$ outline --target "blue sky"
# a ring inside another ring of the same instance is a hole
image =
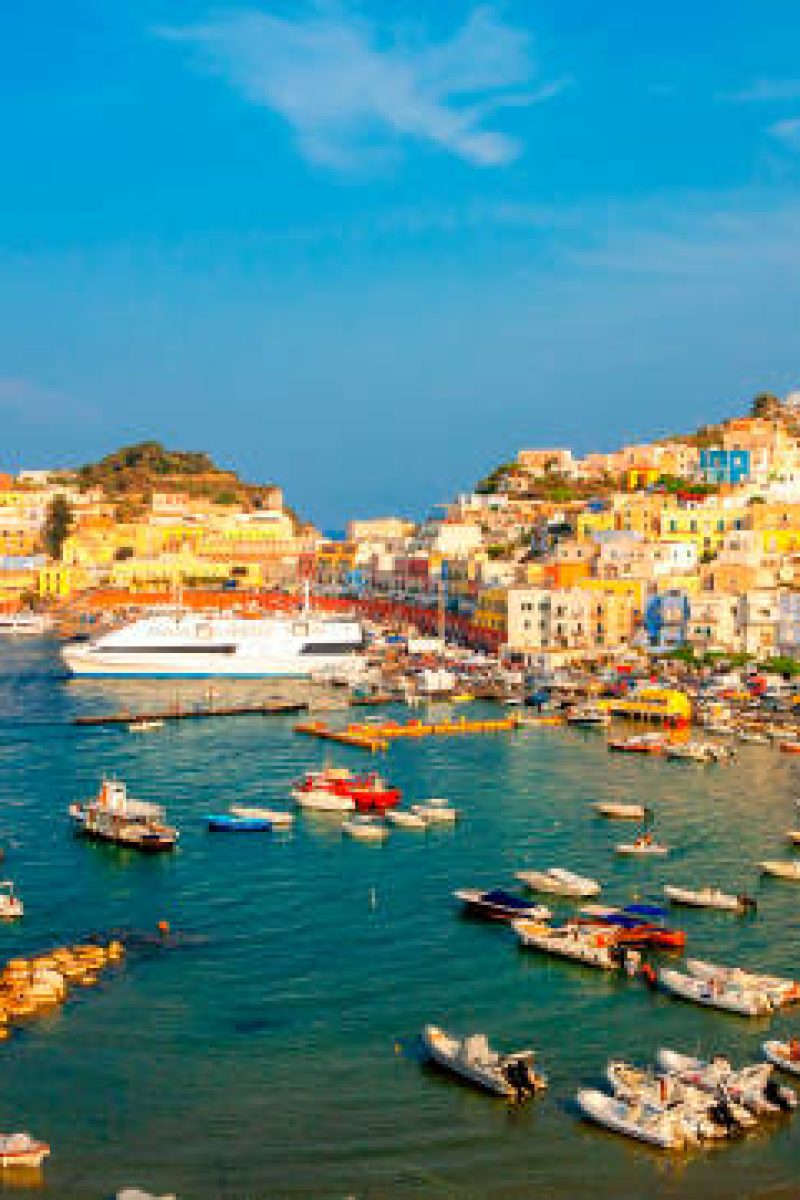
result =
[[[447,1],[203,4],[191,1],[28,0],[0,8],[0,461],[12,466],[81,462],[131,440],[155,436],[174,446],[207,449],[251,478],[277,478],[299,509],[324,526],[395,509],[415,514],[461,489],[522,445],[565,443],[583,450],[686,428],[743,408],[758,389],[784,392],[800,385],[800,7],[792,0],[676,0],[670,5],[588,0],[475,4]]]

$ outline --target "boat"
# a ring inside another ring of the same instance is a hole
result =
[[[583,728],[605,728],[610,724],[611,716],[608,711],[596,705],[586,704],[574,707],[566,713],[566,724]]]
[[[609,1130],[663,1149],[682,1149],[688,1144],[689,1139],[684,1121],[679,1113],[672,1113],[638,1100],[625,1100],[614,1097],[595,1089],[582,1088],[577,1092],[576,1103],[583,1117]]]
[[[402,795],[399,789],[390,785],[376,772],[371,772],[364,775],[356,775],[345,768],[326,768],[321,771],[307,773],[303,780],[296,784],[291,793],[297,802],[302,804],[302,797],[305,793],[322,791],[351,800],[354,807],[361,811],[383,811],[400,803]]]
[[[362,670],[365,633],[359,620],[318,616],[307,611],[294,615],[271,615],[249,618],[179,611],[157,613],[143,617],[90,640],[77,640],[64,645],[61,652],[68,671],[78,676],[237,677],[267,677],[278,676],[306,678],[331,670],[356,672]]]
[[[720,753],[708,743],[691,742],[682,742],[670,743],[665,746],[664,755],[669,761],[686,761],[700,763],[706,763],[715,761],[720,757]]]
[[[262,818],[238,816],[232,813],[226,814],[211,814],[206,819],[208,832],[237,833],[266,833],[271,832],[272,828],[271,822]]]
[[[762,1052],[769,1063],[788,1073],[800,1076],[800,1041],[795,1038],[786,1043],[776,1040],[767,1040],[762,1045]]]
[[[800,861],[795,860],[791,861],[775,860],[764,860],[759,863],[762,873],[771,876],[795,882],[800,882]]]
[[[0,881],[0,919],[12,920],[21,918],[24,914],[24,907],[22,902],[15,893],[13,880]]]
[[[683,1082],[715,1095],[724,1094],[756,1115],[772,1115],[791,1110],[797,1103],[797,1098],[792,1089],[778,1084],[771,1077],[773,1067],[770,1062],[750,1064],[736,1070],[727,1058],[721,1055],[705,1060],[663,1047],[657,1051],[657,1064],[660,1070],[675,1075]]]
[[[450,805],[449,801],[443,798],[432,798],[411,806],[411,811],[415,814],[422,817],[430,824],[451,824],[457,821],[459,817],[459,813],[457,809]]]
[[[779,750],[784,753],[791,754],[800,754],[800,739],[794,737],[779,742]]]
[[[745,988],[751,988],[765,993],[776,1008],[800,1001],[800,982],[787,978],[751,972],[738,967],[730,967],[694,958],[688,958],[685,962],[686,971],[698,979],[713,980]]]
[[[765,733],[755,730],[739,729],[737,736],[739,741],[744,743],[757,744],[770,744],[770,737]]]
[[[173,850],[179,838],[178,831],[165,823],[163,807],[129,798],[124,782],[105,779],[95,800],[72,804],[68,810],[77,833],[88,838],[110,842],[123,846],[150,852]]]
[[[389,829],[384,822],[372,816],[358,813],[346,818],[342,825],[342,832],[346,835],[357,840],[374,843],[384,842],[389,835]]]
[[[663,753],[665,746],[664,738],[658,734],[643,734],[637,736],[620,739],[608,739],[607,744],[607,749],[614,752],[656,755]]]
[[[733,895],[722,892],[719,888],[708,886],[698,889],[692,889],[671,885],[665,885],[663,891],[672,904],[701,908],[706,908],[743,913],[747,911],[756,911],[757,905],[755,900],[744,894]]]
[[[12,613],[0,612],[0,635],[7,634],[15,636],[43,636],[52,626],[52,619],[48,614],[38,613],[28,610],[22,610]]]
[[[655,1073],[649,1070],[644,1070],[620,1060],[611,1060],[606,1067],[606,1080],[616,1098],[631,1101],[638,1100],[665,1111],[679,1112],[692,1139],[704,1141],[728,1137],[735,1130],[755,1127],[756,1119],[746,1108],[726,1098],[724,1109],[720,1108],[720,1100],[672,1075]]]
[[[354,812],[356,807],[355,802],[350,796],[333,792],[326,789],[313,789],[308,791],[292,793],[298,806],[305,810],[330,813],[345,813]]]
[[[294,814],[285,810],[269,808],[231,805],[229,810],[232,816],[268,821],[274,830],[289,828],[294,824]]]
[[[661,968],[656,976],[662,989],[677,997],[705,1007],[710,1007],[748,1017],[768,1016],[774,1009],[766,992],[733,984],[703,979],[669,968]]]
[[[615,944],[623,948],[633,946],[672,950],[682,950],[686,942],[686,935],[683,930],[671,928],[659,922],[655,922],[634,911],[621,911],[598,912],[587,916],[583,914],[579,919],[579,923],[604,926],[613,931]],[[630,906],[635,911],[636,906]]]
[[[547,954],[565,958],[604,970],[618,970],[622,965],[622,955],[615,952],[615,933],[602,928],[589,928],[575,924],[553,927],[537,921],[521,920],[513,921],[512,926],[522,947],[535,949]]]
[[[522,918],[535,921],[548,921],[552,915],[551,911],[544,906],[532,904],[524,898],[500,889],[486,891],[461,889],[453,893],[470,915],[480,916],[490,920],[509,921]]]
[[[39,1169],[44,1159],[50,1155],[50,1146],[46,1143],[35,1139],[25,1132],[20,1132],[9,1134],[0,1134],[0,1165],[3,1169],[16,1168]]]
[[[665,856],[670,852],[666,846],[653,840],[650,834],[641,834],[633,842],[619,843],[615,846],[615,851],[618,855],[629,856]]]
[[[598,815],[611,819],[632,820],[644,820],[649,810],[643,804],[612,802],[594,802],[591,806]]]
[[[397,808],[387,810],[384,815],[387,822],[392,825],[399,828],[418,831],[424,831],[428,829],[430,822],[424,817],[418,813],[410,810]]]
[[[127,727],[129,732],[147,732],[159,729],[163,727],[165,723],[163,719],[159,718],[138,718],[128,723]]]
[[[549,868],[543,871],[534,871],[528,870],[516,872],[515,877],[531,890],[577,898],[589,898],[598,895],[602,887],[597,881],[562,868]]]
[[[787,830],[786,836],[789,841],[792,845],[800,846],[800,830]]]
[[[546,1077],[535,1071],[533,1064],[535,1056],[534,1051],[525,1049],[504,1056],[493,1050],[484,1034],[474,1034],[463,1038],[452,1035],[434,1025],[426,1025],[422,1034],[422,1043],[429,1059],[439,1066],[484,1090],[503,1097],[522,1099],[527,1095],[531,1095],[547,1086]]]

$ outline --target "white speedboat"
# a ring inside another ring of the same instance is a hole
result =
[[[598,815],[611,819],[630,820],[644,820],[647,813],[646,807],[641,804],[632,804],[613,802],[595,802],[591,806]]]
[[[762,991],[769,997],[774,1006],[779,1007],[800,1001],[800,983],[792,979],[750,972],[738,967],[730,967],[694,958],[686,958],[685,963],[686,970],[693,976],[700,979],[713,980],[726,984]]]
[[[297,804],[303,810],[331,813],[346,813],[353,812],[356,806],[354,800],[351,796],[337,793],[324,788],[312,788],[308,790],[295,789],[291,793]]]
[[[16,1168],[38,1169],[44,1160],[50,1153],[49,1145],[33,1138],[25,1132],[8,1134],[0,1134],[0,1167],[5,1169]]]
[[[771,1078],[772,1066],[769,1062],[750,1064],[736,1070],[724,1056],[716,1056],[708,1061],[663,1047],[657,1051],[657,1064],[659,1069],[675,1075],[684,1082],[716,1095],[723,1093],[758,1116],[775,1114],[793,1108],[796,1104],[796,1096],[792,1089],[779,1086]]]
[[[247,820],[268,821],[273,829],[283,829],[290,828],[294,822],[294,815],[286,810],[260,807],[232,805],[229,810],[232,816]]]
[[[794,860],[764,860],[759,863],[762,873],[767,875],[778,878],[795,882],[800,882],[800,861]]]
[[[520,871],[515,873],[516,877],[531,890],[577,898],[590,898],[600,893],[601,886],[597,881],[562,868],[549,868],[543,871]]]
[[[357,840],[372,843],[384,842],[389,835],[389,829],[383,821],[367,814],[355,814],[342,821],[342,831],[345,835]]]
[[[11,920],[21,918],[24,914],[24,907],[22,902],[15,893],[13,880],[0,881],[0,919]]]
[[[768,1062],[789,1073],[800,1076],[800,1043],[796,1038],[789,1042],[783,1042],[776,1040],[767,1040],[762,1045],[762,1051]]]
[[[744,894],[736,895],[724,893],[718,888],[708,886],[698,889],[692,889],[671,885],[664,885],[664,893],[672,903],[691,907],[706,908],[742,913],[748,909],[755,910],[756,902]]]
[[[577,1106],[584,1117],[612,1131],[663,1149],[682,1149],[688,1144],[687,1130],[681,1116],[636,1100],[622,1100],[594,1089],[579,1089],[576,1098]]]
[[[387,809],[384,815],[387,822],[396,827],[409,830],[424,831],[429,828],[430,821],[418,813],[410,810],[396,809]]]
[[[657,976],[659,985],[666,991],[675,996],[702,1006],[713,1008],[743,1016],[752,1017],[769,1015],[773,1011],[773,1007],[766,993],[752,988],[746,988],[729,983],[701,979],[670,968],[660,968]]]
[[[163,719],[159,718],[139,718],[129,722],[127,727],[129,732],[135,732],[140,733],[153,731],[162,728],[165,723]]]
[[[428,1057],[441,1067],[484,1090],[500,1096],[521,1098],[547,1086],[546,1078],[533,1069],[534,1054],[533,1050],[522,1050],[503,1056],[491,1048],[485,1034],[476,1034],[461,1038],[450,1034],[435,1025],[426,1025],[421,1039]]]
[[[615,847],[615,852],[619,855],[625,856],[660,857],[666,856],[669,852],[668,847],[655,841],[648,835],[641,835],[632,842],[624,843],[618,843]]]
[[[452,824],[458,820],[459,812],[445,798],[432,798],[411,806],[411,812],[421,817],[431,824]]]
[[[512,923],[512,927],[517,935],[521,946],[559,957],[565,958],[604,970],[615,970],[620,968],[620,961],[611,951],[611,945],[608,933],[602,927],[569,925],[555,928],[537,921],[519,920]]]

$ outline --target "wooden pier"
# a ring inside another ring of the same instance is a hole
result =
[[[240,704],[186,707],[175,706],[167,709],[143,712],[119,712],[111,714],[88,714],[76,716],[72,721],[73,725],[85,727],[128,725],[133,723],[155,721],[161,722],[204,719],[219,717],[254,715],[273,716],[296,714],[307,709],[307,701],[270,701]]]

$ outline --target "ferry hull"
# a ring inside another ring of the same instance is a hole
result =
[[[106,654],[101,658],[86,648],[66,646],[61,653],[69,673],[78,677],[115,678],[308,678],[315,673],[353,667],[356,660],[339,654],[327,655],[308,655],[290,660],[247,659],[233,655],[230,662],[220,662],[218,657],[198,655],[188,664],[184,657],[161,655],[113,656]]]

